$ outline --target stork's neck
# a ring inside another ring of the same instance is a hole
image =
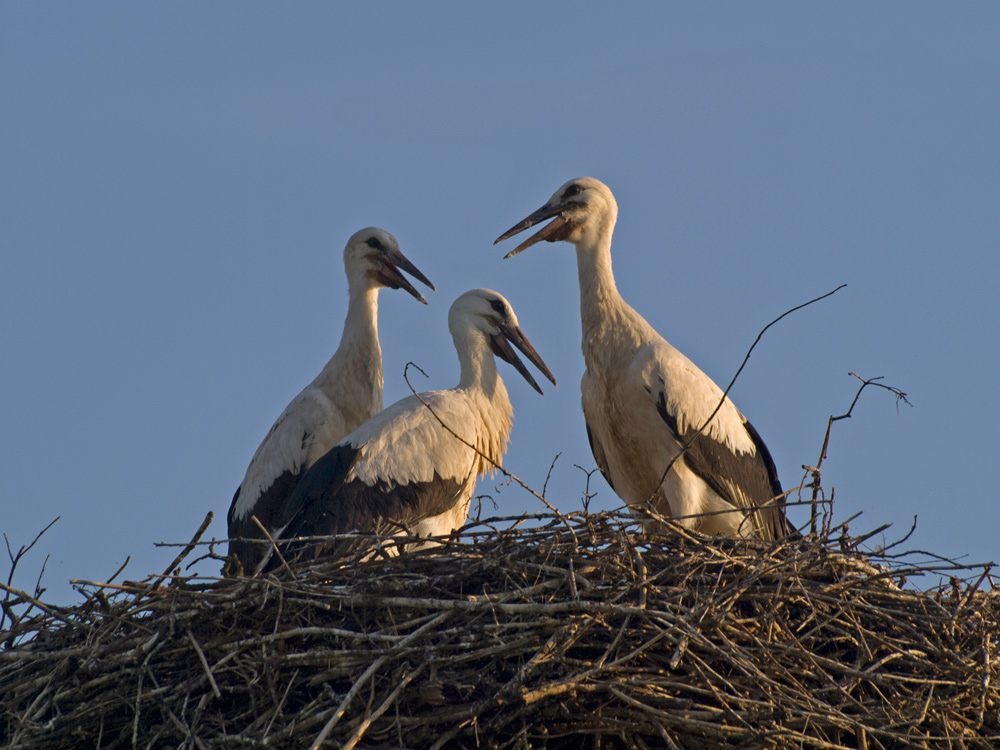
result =
[[[460,380],[457,388],[461,390],[480,390],[491,402],[499,398],[501,402],[507,401],[507,392],[498,371],[493,353],[482,333],[477,330],[464,337],[465,341],[455,341],[459,353],[460,367]]]
[[[475,447],[482,454],[477,462],[475,472],[480,476],[493,472],[498,464],[502,464],[502,458],[507,446],[512,425],[513,411],[504,383],[498,371],[493,353],[481,332],[475,332],[463,342],[456,338],[456,347],[459,353],[461,371],[460,380],[456,391],[464,393],[469,400],[473,412],[479,416],[479,423],[475,429]]]
[[[348,308],[340,343],[336,352],[324,368],[319,378],[325,386],[337,388],[342,373],[350,368],[352,382],[371,383],[376,386],[379,405],[382,397],[382,355],[379,342],[377,321],[378,309],[378,287],[366,286],[360,289],[350,288]]]
[[[638,315],[622,298],[617,289],[612,269],[611,248],[611,231],[607,231],[593,244],[580,243],[576,246],[579,279],[583,346],[585,358],[596,348],[606,346],[605,338],[609,335],[620,336],[620,331],[633,327],[627,324]]]

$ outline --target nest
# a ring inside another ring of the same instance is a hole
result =
[[[1000,746],[999,599],[987,570],[969,571],[929,591],[913,590],[902,579],[953,567],[903,563],[898,556],[860,554],[845,528],[775,545],[702,538],[675,527],[650,537],[625,515],[580,513],[474,523],[440,547],[388,555],[399,539],[381,539],[375,554],[351,552],[261,579],[234,578],[209,581],[166,576],[135,584],[82,586],[86,601],[74,608],[55,608],[10,588],[4,609],[14,623],[0,633],[0,743],[9,748],[583,748],[900,748],[905,747],[994,748]]]

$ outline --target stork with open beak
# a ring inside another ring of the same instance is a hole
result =
[[[353,234],[344,248],[344,261],[348,282],[348,309],[340,346],[315,379],[292,400],[271,428],[256,451],[234,496],[228,513],[229,553],[236,556],[246,571],[254,571],[271,545],[253,519],[254,515],[270,533],[277,532],[287,499],[307,469],[346,435],[381,411],[383,402],[382,357],[377,328],[378,293],[381,288],[403,289],[426,306],[427,302],[404,275],[404,271],[432,289],[433,285],[401,252],[394,236],[378,227],[368,227]]]
[[[581,384],[583,413],[594,458],[607,481],[639,518],[648,519],[650,509],[660,516],[672,517],[688,528],[711,534],[776,539],[790,533],[775,464],[760,435],[715,383],[679,351],[670,345],[619,295],[612,272],[611,245],[618,207],[610,188],[594,178],[579,178],[566,183],[540,208],[499,237],[497,243],[551,218],[549,223],[504,256],[512,256],[541,241],[566,241],[576,246],[579,278],[585,369]]]
[[[279,541],[291,555],[302,548],[286,543],[298,537],[321,536],[389,528],[408,535],[422,537],[446,535],[464,525],[478,478],[500,466],[508,443],[514,413],[496,365],[494,355],[510,363],[539,394],[543,393],[515,351],[515,347],[555,385],[551,372],[520,329],[513,308],[501,294],[488,289],[475,289],[460,296],[449,309],[449,326],[460,363],[460,380],[455,388],[412,395],[393,404],[339,442],[305,473],[287,502],[285,527]],[[325,549],[319,546],[306,556],[321,555]],[[265,568],[273,569],[276,563],[271,559]]]

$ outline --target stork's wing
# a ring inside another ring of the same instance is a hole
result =
[[[345,443],[334,447],[315,462],[301,478],[285,504],[282,522],[282,538],[313,535],[312,527],[314,520],[319,513],[325,512],[332,517],[327,524],[332,530],[318,533],[342,533],[353,528],[339,528],[349,523],[353,508],[339,508],[338,496],[349,477],[351,470],[361,457],[363,450]],[[333,520],[341,518],[344,522],[338,523]]]
[[[741,509],[761,509],[749,514],[747,523],[752,524],[757,536],[768,540],[785,536],[788,525],[785,519],[783,499],[773,500],[783,494],[774,462],[760,435],[711,379],[686,357],[663,340],[640,351],[633,364],[635,374],[640,377],[660,416],[680,445],[690,444],[680,459],[724,500]]]
[[[426,392],[420,397],[435,408],[435,413],[459,431],[460,439],[441,427],[435,416],[422,401],[413,396],[398,402],[374,417],[315,462],[303,475],[287,503],[281,539],[288,540],[298,537],[344,534],[355,530],[396,532],[408,529],[418,521],[445,513],[460,500],[461,491],[475,474],[480,458],[462,441],[475,442],[473,420],[459,399],[446,392]]]
[[[309,466],[310,458],[327,449],[344,437],[349,429],[349,422],[336,403],[311,383],[293,399],[272,426],[252,458],[240,487],[236,491],[228,515],[231,554],[235,552],[247,571],[253,571],[271,546],[251,516],[256,516],[270,534],[277,534],[287,516],[285,504]]]
[[[343,534],[354,530],[367,531],[390,528],[395,531],[405,531],[418,521],[445,513],[454,505],[463,483],[455,479],[445,479],[435,475],[431,481],[398,485],[387,482],[379,482],[372,487],[357,479],[343,483],[336,492],[324,492],[310,498],[301,510],[297,522],[283,533],[283,537]]]
[[[586,425],[588,440],[592,453],[600,471],[611,488],[616,492],[611,478],[608,461],[603,446],[600,441],[595,439],[593,433],[589,424]]]
[[[770,485],[771,498],[779,498],[767,504],[766,508],[754,514],[756,522],[761,530],[761,536],[765,539],[778,539],[797,532],[787,519],[785,512],[785,504],[782,487],[778,478],[776,466],[770,453],[762,438],[750,422],[743,416],[745,428],[756,446],[758,454],[767,473],[768,481]]]
[[[689,423],[683,429],[677,415],[670,407],[663,388],[651,395],[656,399],[656,407],[661,417],[681,445],[691,442],[680,459],[721,497],[737,508],[749,509],[760,508],[748,516],[748,523],[752,523],[758,537],[769,540],[779,538],[787,534],[790,529],[784,514],[784,503],[775,465],[767,447],[753,426],[733,407],[740,419],[739,427],[754,446],[754,452],[739,450],[709,434],[707,429],[695,434],[700,425]]]
[[[436,474],[430,481],[398,484],[388,480],[380,480],[370,486],[354,475],[353,470],[362,459],[364,449],[342,444],[330,450],[307,471],[291,496],[288,504],[289,520],[281,534],[282,540],[290,540],[283,546],[285,559],[297,556],[315,558],[330,550],[329,545],[299,544],[293,541],[298,538],[345,534],[352,531],[405,532],[417,521],[444,513],[453,506],[464,484],[456,478],[445,479]],[[276,565],[273,560],[267,567],[272,570]]]
[[[271,546],[253,520],[254,515],[271,533],[279,528],[286,501],[304,472],[313,436],[310,426],[303,421],[308,411],[294,408],[304,399],[301,393],[286,409],[270,429],[253,456],[242,481],[235,493],[228,513],[229,553],[236,554],[246,571],[253,571]]]
[[[241,517],[234,517],[234,510],[237,506],[243,487],[237,488],[228,516],[229,546],[229,555],[235,554],[246,572],[253,572],[267,553],[271,546],[253,520],[254,515],[265,528],[272,531],[280,528],[286,501],[293,492],[303,472],[285,471],[279,475],[259,497],[247,514]]]

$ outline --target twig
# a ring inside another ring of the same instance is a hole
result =
[[[8,585],[0,583],[0,588],[7,592],[3,603],[7,604],[9,598],[12,594],[21,600],[29,604],[50,616],[66,624],[73,624],[74,621],[70,619],[69,615],[73,610],[53,605],[48,605],[23,591]]]
[[[147,590],[147,593],[152,591],[159,587],[160,582],[165,578],[169,577],[191,551],[194,550],[198,542],[214,518],[214,512],[209,511],[202,523],[191,540],[159,576],[154,576]]]
[[[387,653],[374,661],[356,680],[334,713],[312,743],[311,750],[318,750],[342,717],[350,703],[370,677],[387,661],[411,642],[427,631],[432,629],[443,623],[452,613],[445,611],[403,639]]]
[[[851,418],[853,410],[865,388],[871,385],[887,390],[895,395],[897,407],[900,401],[912,407],[911,403],[906,398],[907,394],[894,387],[885,385],[879,382],[884,376],[866,379],[853,372],[847,373],[862,382],[855,395],[848,409],[844,414],[837,416],[830,416],[826,433],[816,468],[819,469],[827,455],[832,424],[837,421]]]
[[[416,669],[409,672],[401,679],[399,683],[382,704],[373,712],[365,717],[352,735],[343,746],[341,750],[352,750],[357,744],[374,721],[378,719],[387,709],[395,703],[401,693],[411,681],[421,673],[426,665],[421,663]]]
[[[262,532],[271,544],[271,552],[277,556],[283,568],[289,575],[293,575],[291,569],[281,552],[279,547],[268,530],[257,517],[256,515],[251,515],[251,519]],[[257,570],[250,572],[254,576],[258,575],[267,561],[266,556],[258,566]]]
[[[815,535],[820,532],[817,527],[818,509],[820,504],[819,495],[821,491],[820,479],[822,465],[828,454],[828,449],[834,422],[851,418],[853,410],[865,388],[871,385],[885,389],[894,394],[896,398],[897,410],[900,401],[912,406],[906,397],[905,393],[899,389],[879,383],[883,376],[867,379],[862,378],[854,372],[849,372],[848,374],[862,381],[847,411],[843,414],[836,416],[830,415],[819,457],[815,467],[803,466],[808,474],[812,474],[813,480],[810,486],[812,490],[812,509],[810,521],[811,534]]]
[[[195,650],[203,667],[213,692],[217,699],[222,697],[214,676],[203,651],[192,632],[188,629],[187,636]]]
[[[7,579],[7,587],[11,587],[16,569],[21,560],[35,545],[39,540],[61,517],[58,516],[41,530],[32,541],[26,546],[21,546],[16,554],[12,552],[10,541],[6,533],[3,534],[8,554],[11,564]],[[0,630],[4,630],[4,617],[9,615],[13,626],[15,620],[12,610],[10,613],[8,605],[11,589],[7,589],[7,593],[3,601],[2,612],[0,615]],[[36,593],[40,587],[40,576],[37,584],[36,582]]]

